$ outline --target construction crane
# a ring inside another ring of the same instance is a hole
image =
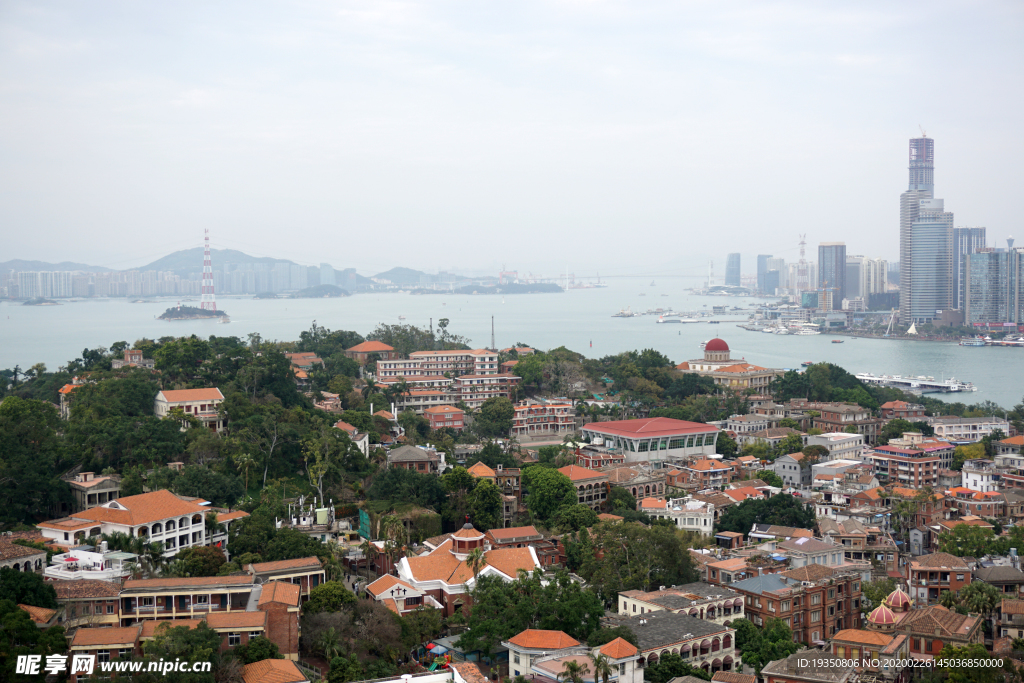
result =
[[[921,132],[923,138],[925,138],[927,137],[927,133],[926,132],[920,124],[919,123],[919,128]]]

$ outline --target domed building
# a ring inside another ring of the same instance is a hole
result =
[[[907,593],[903,591],[902,587],[897,587],[896,590],[889,594],[884,602],[896,613],[904,613],[909,611],[912,607],[913,601]]]
[[[704,357],[683,362],[676,366],[677,370],[711,377],[716,384],[728,386],[735,389],[749,389],[766,390],[773,378],[784,374],[784,370],[765,368],[751,364],[742,359],[738,361],[731,358],[730,347],[726,341],[717,337],[704,343]]]
[[[900,623],[911,609],[913,602],[910,596],[900,587],[898,587],[883,600],[882,604],[875,608],[867,617],[866,627],[870,630],[885,632],[892,632],[896,631]]]

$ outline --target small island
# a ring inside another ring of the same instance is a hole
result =
[[[161,315],[157,318],[163,320],[179,320],[206,319],[227,318],[226,312],[221,310],[211,310],[188,306],[179,305],[168,309]]]
[[[24,301],[22,305],[29,306],[51,306],[62,305],[58,303],[58,302],[40,297]]]
[[[292,295],[291,298],[325,298],[344,297],[350,295],[348,291],[337,286],[328,284],[322,284],[303,289]]]

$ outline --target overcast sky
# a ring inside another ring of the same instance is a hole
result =
[[[374,273],[398,265],[424,269],[509,267],[523,271],[704,273],[708,257],[722,274],[726,252],[742,251],[745,273],[754,271],[753,254],[770,253],[795,261],[797,234],[807,232],[810,256],[820,241],[846,241],[849,253],[897,259],[898,195],[906,188],[907,140],[924,128],[936,141],[936,192],[961,225],[987,225],[991,243],[1021,230],[1019,201],[1024,151],[1024,2],[1007,2],[478,2],[66,2],[2,0],[0,12],[0,259],[73,260],[124,269],[199,243],[208,227],[215,246]]]

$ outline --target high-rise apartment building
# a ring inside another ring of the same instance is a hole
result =
[[[940,316],[942,311],[953,308],[954,297],[952,264],[953,248],[953,213],[944,211],[943,199],[921,199],[917,218],[911,225],[909,282],[912,294],[906,302],[909,308],[904,310],[905,301],[901,293],[901,319],[917,323],[928,323]]]
[[[319,284],[324,285],[336,285],[335,272],[332,266],[326,263],[321,263],[319,270],[320,280]]]
[[[966,325],[1003,325],[1024,323],[1024,249],[995,249],[986,248],[963,255],[962,278],[963,290],[961,294]]]
[[[725,282],[725,286],[741,286],[741,257],[740,253],[731,253],[727,255]]]
[[[759,292],[767,292],[765,281],[765,276],[769,269],[768,266],[768,262],[772,259],[772,255],[757,255],[757,288]]]
[[[954,289],[954,307],[958,309],[964,309],[962,298],[964,284],[962,280],[963,268],[962,263],[965,255],[973,253],[986,248],[986,227],[961,227],[953,229],[953,267]]]
[[[934,189],[934,139],[924,136],[909,140],[909,177],[908,190],[900,196],[900,317],[903,324],[909,325],[912,321],[911,310],[914,293],[913,288],[913,275],[914,269],[912,249],[912,228],[919,215],[922,201],[933,197]]]
[[[864,282],[864,267],[865,257],[860,255],[847,255],[846,260],[846,294],[847,298],[866,298]]]
[[[888,292],[888,262],[883,259],[865,259],[863,262],[863,282],[864,286],[863,290],[865,299],[872,294],[878,294]]]
[[[832,300],[838,302],[847,297],[846,278],[846,244],[841,242],[821,243],[818,249],[818,277],[819,289],[825,289],[833,292]]]

